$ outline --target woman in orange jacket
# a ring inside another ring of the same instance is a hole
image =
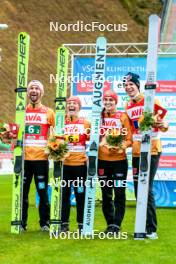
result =
[[[67,103],[66,110],[67,114],[65,120],[65,129],[64,134],[65,140],[68,144],[69,155],[65,158],[64,162],[63,171],[63,180],[67,183],[62,189],[62,199],[61,222],[61,232],[68,232],[69,230],[70,207],[71,183],[73,186],[76,200],[77,218],[78,228],[81,233],[83,225],[84,200],[85,198],[85,183],[87,175],[87,166],[86,145],[86,141],[89,140],[90,126],[89,121],[84,118],[79,116],[81,105],[80,97],[72,96],[67,99]]]
[[[105,233],[118,233],[125,213],[125,202],[126,200],[125,191],[128,166],[126,154],[126,148],[132,145],[131,136],[131,129],[129,121],[127,114],[116,110],[116,106],[118,101],[118,97],[116,93],[112,91],[106,91],[103,97],[103,102],[104,108],[102,112],[102,116],[100,130],[100,144],[99,151],[98,172],[100,184],[102,192],[102,207],[104,216],[106,220],[107,226]],[[114,193],[114,200],[113,197],[113,191]]]

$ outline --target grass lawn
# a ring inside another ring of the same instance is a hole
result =
[[[30,205],[29,212],[28,231],[19,235],[10,235],[11,203],[11,176],[0,176],[0,264],[46,264],[66,263],[83,264],[101,263],[110,264],[116,263],[141,264],[148,264],[159,263],[161,264],[176,263],[176,252],[175,248],[176,242],[176,234],[175,230],[176,222],[176,209],[157,209],[158,219],[158,231],[159,239],[154,241],[149,240],[141,241],[134,241],[132,236],[134,228],[135,209],[133,205],[128,202],[122,231],[127,232],[128,236],[127,240],[119,239],[110,240],[106,239],[101,240],[97,238],[93,240],[59,239],[49,239],[49,235],[40,231],[38,221],[38,212],[35,206],[34,191],[34,187],[33,185],[30,195]],[[105,223],[101,210],[101,205],[96,205],[95,225],[95,229],[102,231],[106,228]],[[76,230],[77,227],[75,219],[75,208],[72,208],[71,215],[71,230]]]

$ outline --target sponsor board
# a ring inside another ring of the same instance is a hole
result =
[[[80,93],[93,93],[93,88],[94,84],[93,81],[89,80],[90,81],[79,81],[77,84],[77,92]],[[111,84],[109,82],[105,81],[104,84],[104,92],[108,90],[110,90]]]
[[[80,101],[81,99],[81,104],[83,108],[85,107],[90,108],[90,111],[92,106],[93,100],[93,95],[79,95]]]
[[[91,109],[86,109],[88,110],[81,109],[79,113],[79,117],[83,117],[89,120],[90,122],[91,120],[91,116],[92,114]]]
[[[166,95],[162,95],[157,97],[159,100],[162,106],[163,107],[167,109],[167,108],[171,108],[176,109],[176,96],[174,93],[171,97],[171,95],[167,95],[166,97]]]
[[[159,80],[158,82],[157,80],[157,88],[156,92],[161,93],[172,93],[176,92],[176,81],[163,80]]]
[[[176,170],[172,170],[158,169],[156,173],[155,180],[162,180],[166,181],[171,180],[176,180]]]
[[[87,107],[85,108],[90,108],[91,111],[93,96],[91,95],[79,95],[79,97],[81,101],[82,106],[83,108]],[[123,95],[119,97],[118,106],[118,108],[124,108],[125,105],[128,100],[128,96],[127,95]]]
[[[176,156],[161,156],[160,159],[159,164],[159,168],[176,168]]]
[[[3,152],[5,153],[0,153],[0,160],[8,159],[12,159],[13,157],[13,153],[9,152]]]
[[[113,84],[112,89],[118,94],[126,94],[125,89],[123,86],[123,81],[119,80],[121,81],[114,81]],[[140,80],[140,91],[143,92],[144,92],[144,87],[146,82],[144,81],[146,80]]]
[[[126,93],[124,87],[123,86],[123,82],[121,81],[115,81],[114,80],[112,89],[118,94],[122,94]]]
[[[165,118],[166,121],[170,123],[176,123],[176,111],[174,110],[169,110],[166,115]],[[169,131],[171,128],[170,126]],[[176,130],[175,127],[174,129]]]
[[[162,141],[162,149],[163,153],[171,153],[175,154],[176,152],[176,141],[172,141],[171,139],[171,141],[167,140],[166,141]]]
[[[160,134],[161,138],[172,139],[172,138],[175,139],[176,137],[176,127],[174,126],[170,126],[167,132],[160,132]]]

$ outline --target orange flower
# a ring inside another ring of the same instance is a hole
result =
[[[57,150],[60,144],[60,142],[61,141],[57,140],[53,142],[49,142],[49,147],[53,150]]]

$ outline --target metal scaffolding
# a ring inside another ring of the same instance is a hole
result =
[[[147,55],[147,51],[148,43],[117,43],[119,44],[113,43],[108,43],[107,46],[107,56],[142,56]],[[95,50],[96,46],[95,42],[90,44],[64,44],[64,46],[68,48],[70,52],[71,55],[78,56],[91,56],[95,55]],[[176,42],[169,42],[165,43],[160,43],[159,48],[158,54],[167,56],[171,55],[171,56],[175,55],[176,57]]]

